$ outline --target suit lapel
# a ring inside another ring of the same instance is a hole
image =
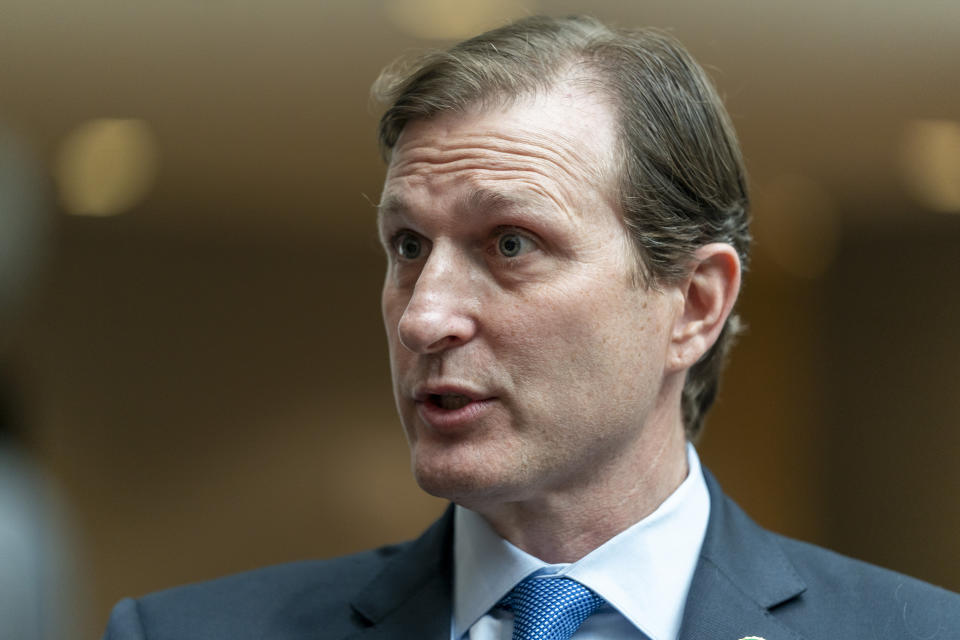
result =
[[[722,492],[714,478],[704,469],[711,500],[711,514],[699,562],[694,575],[687,601],[680,633],[679,640],[737,640],[751,636],[774,640],[801,640],[801,636],[778,621],[769,610],[801,594],[806,588],[773,536],[759,527]]]
[[[700,558],[693,578],[684,613],[679,640],[737,640],[751,636],[772,640],[804,640],[801,636],[778,621],[770,610],[802,593],[806,588],[773,536],[759,527],[723,493],[710,473],[704,470],[711,501],[711,515]],[[354,613],[370,627],[347,637],[351,640],[373,640],[402,637],[414,637],[425,640],[449,638],[452,606],[452,546],[453,506],[419,538],[388,561],[381,573],[362,590],[353,602]]]
[[[449,638],[452,606],[452,545],[453,509],[451,505],[440,519],[418,539],[391,559],[377,577],[361,590],[353,603],[354,612],[371,627],[347,637],[366,640],[406,637],[428,640]]]

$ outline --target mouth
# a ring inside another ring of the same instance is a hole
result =
[[[454,410],[462,408],[472,402],[478,402],[488,399],[485,393],[481,390],[466,386],[449,384],[423,384],[415,388],[413,394],[413,400],[419,404],[426,404],[446,410]]]
[[[471,425],[476,425],[478,420],[490,412],[494,404],[495,398],[487,396],[484,392],[472,389],[442,385],[430,386],[424,385],[415,391],[414,398],[419,416],[435,430],[459,432]]]
[[[429,394],[425,400],[432,405],[441,409],[450,411],[460,409],[474,401],[469,397],[463,394],[451,393],[445,393],[441,394]]]

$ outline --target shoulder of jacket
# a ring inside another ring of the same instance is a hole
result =
[[[846,637],[860,637],[857,632],[871,638],[927,638],[931,640],[955,640],[960,637],[960,595],[918,579],[810,544],[773,534],[807,587],[796,601],[785,603],[778,615],[789,617],[817,612],[832,611],[830,616],[813,616],[831,622],[832,628],[823,628],[821,632],[845,634],[847,625],[854,635]]]
[[[405,543],[329,559],[302,561],[270,566],[151,593],[133,601],[141,624],[151,638],[233,638],[296,637],[306,630],[320,628],[331,630],[336,627],[351,628],[353,612],[350,602],[357,592],[380,572],[387,561],[406,547]]]

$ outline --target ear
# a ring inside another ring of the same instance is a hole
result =
[[[674,323],[669,351],[668,364],[673,370],[686,370],[698,361],[716,341],[733,307],[739,292],[741,277],[741,264],[736,251],[731,245],[724,243],[712,243],[699,248],[693,255],[690,273],[680,286],[679,291],[682,296],[682,309]]]

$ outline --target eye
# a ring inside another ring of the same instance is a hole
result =
[[[393,242],[393,246],[399,257],[405,260],[414,260],[420,257],[423,251],[423,240],[418,236],[409,232],[401,232],[394,237]]]
[[[532,250],[535,246],[534,242],[529,238],[522,234],[514,232],[507,232],[499,236],[497,245],[499,253],[505,257],[512,258]]]

